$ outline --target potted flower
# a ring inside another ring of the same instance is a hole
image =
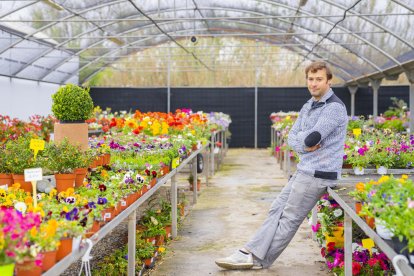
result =
[[[192,174],[190,174],[188,178],[189,179],[187,179],[190,184],[190,191],[193,191],[194,189],[194,178]],[[197,179],[197,191],[200,191],[201,185],[201,181],[198,177]]]
[[[9,186],[9,185],[13,184],[13,180],[12,176],[11,171],[8,165],[8,161],[7,159],[8,155],[6,153],[4,146],[0,145],[0,186],[5,185]]]
[[[75,187],[81,187],[86,176],[88,172],[88,169],[92,162],[94,161],[95,157],[93,150],[89,149],[82,153],[81,151],[76,152],[77,156],[78,163],[76,169],[75,167],[74,173],[76,174],[75,183]]]
[[[91,117],[93,110],[93,102],[88,90],[73,84],[68,84],[64,86],[61,86],[56,93],[52,95],[52,111],[54,115],[61,122],[54,125],[54,131],[55,141],[61,141],[66,137],[72,143],[79,143],[84,151],[88,148],[88,125],[84,122]]]
[[[39,153],[36,161],[34,158],[34,154],[30,147],[30,137],[24,137],[22,136],[17,139],[13,141],[8,141],[6,144],[5,153],[7,156],[6,158],[7,162],[6,166],[11,172],[13,177],[14,183],[20,183],[22,189],[28,192],[32,193],[32,183],[24,181],[24,170],[29,168],[42,167],[42,159]]]
[[[154,260],[153,258],[156,251],[155,247],[152,243],[140,238],[139,239],[140,235],[141,234],[137,233],[136,246],[136,257],[139,259],[144,261],[146,267],[149,268],[151,267]]]
[[[355,147],[353,152],[349,155],[347,157],[347,163],[351,164],[353,168],[356,175],[363,175],[364,173],[364,168],[368,167],[369,161],[369,156],[365,153],[370,149],[366,146],[362,146],[364,147]]]
[[[392,168],[395,162],[395,158],[393,153],[387,150],[387,146],[383,144],[379,144],[369,153],[370,157],[370,163],[372,163],[377,169],[377,173],[382,175],[387,174],[387,169]]]
[[[45,153],[47,157],[47,166],[50,170],[54,172],[56,180],[56,188],[58,192],[65,191],[69,188],[74,187],[76,175],[74,171],[79,165],[81,156],[79,148],[69,143],[68,139],[64,139],[59,143],[49,143],[46,148]]]
[[[57,250],[56,260],[59,261],[75,250],[79,247],[81,235],[84,233],[84,227],[76,220],[72,220],[62,219],[58,221],[58,228],[57,232],[61,237],[59,246]],[[77,209],[74,208],[71,212]]]

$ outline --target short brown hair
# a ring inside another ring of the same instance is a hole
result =
[[[327,74],[327,78],[328,80],[332,79],[333,75],[331,70],[327,63],[323,61],[314,61],[316,62],[312,62],[309,66],[307,66],[305,70],[306,78],[308,75],[309,70],[310,72],[315,73],[320,70],[325,69]]]

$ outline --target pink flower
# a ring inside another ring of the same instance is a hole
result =
[[[410,208],[410,209],[414,208],[414,200],[412,200],[408,199],[407,202],[408,208]]]
[[[316,231],[317,233],[320,228],[321,226],[318,222],[316,225],[312,225],[312,231],[316,233]]]
[[[6,252],[5,252],[8,257],[13,258],[17,255],[12,251],[6,250]]]

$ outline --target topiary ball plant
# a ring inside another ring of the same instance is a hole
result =
[[[93,102],[90,96],[89,91],[89,87],[85,89],[76,85],[72,84],[68,84],[64,86],[61,86],[56,93],[52,95],[52,111],[54,115],[58,120],[63,121],[84,121],[90,118],[92,114],[93,110]]]

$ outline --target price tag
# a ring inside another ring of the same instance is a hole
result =
[[[220,148],[216,147],[214,149],[214,154],[218,154],[219,153],[219,149]]]
[[[6,185],[2,185],[1,184],[0,189],[2,189],[6,191],[8,190],[8,184],[4,184]]]
[[[43,177],[42,172],[42,168],[34,168],[32,169],[25,169],[24,172],[24,177],[26,182],[37,181],[43,180],[42,179]]]
[[[104,220],[112,218],[111,217],[111,213],[105,213],[104,218]]]
[[[355,128],[354,130],[353,128],[353,133],[355,137],[359,137],[357,136],[361,135],[361,129],[359,128]]]
[[[178,167],[180,163],[180,160],[178,156],[176,159],[175,157],[172,161],[172,168],[174,169]]]
[[[36,160],[37,155],[39,150],[44,150],[45,145],[45,141],[40,139],[31,139],[30,144],[30,149],[34,150],[34,159]]]
[[[121,200],[121,206],[126,206],[127,204],[127,202],[123,200]]]

